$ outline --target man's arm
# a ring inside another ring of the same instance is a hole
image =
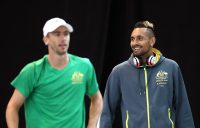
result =
[[[90,97],[91,103],[90,103],[89,118],[88,124],[87,128],[96,128],[98,120],[100,116],[102,109],[103,105],[102,96],[99,90],[97,93]]]
[[[11,98],[9,102],[8,103],[6,110],[6,120],[8,128],[18,128],[19,122],[19,117],[18,113],[25,100],[25,97],[16,89],[15,89]]]
[[[175,107],[174,105],[175,111],[175,117],[176,119],[175,124],[175,128],[195,128],[193,118],[191,109],[187,92],[183,78],[180,68],[178,66],[176,73],[173,75],[176,76],[174,84],[175,84]]]

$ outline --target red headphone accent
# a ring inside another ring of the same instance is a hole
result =
[[[147,56],[146,62],[146,66],[152,66],[156,64],[157,63],[156,60],[156,56],[149,56],[148,58]],[[139,67],[143,67],[141,60],[137,57],[133,57],[133,60],[134,66]]]

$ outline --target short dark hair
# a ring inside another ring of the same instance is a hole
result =
[[[154,24],[146,20],[144,21],[139,21],[135,24],[134,29],[137,28],[147,28],[151,31],[154,36],[155,36],[154,28]]]

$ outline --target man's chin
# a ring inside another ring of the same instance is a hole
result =
[[[59,54],[60,56],[65,55],[66,55],[67,51],[63,52],[59,52]]]
[[[143,54],[137,52],[133,52],[133,53],[135,57],[139,57]]]

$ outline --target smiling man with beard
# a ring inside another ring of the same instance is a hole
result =
[[[113,124],[116,114],[116,109],[120,105],[121,111],[123,128],[194,128],[194,124],[191,110],[183,78],[178,64],[173,60],[164,57],[160,51],[153,47],[156,41],[153,24],[148,21],[138,21],[135,25],[131,34],[130,41],[130,45],[133,52],[128,60],[121,63],[115,66],[111,72],[108,79],[104,95],[103,110],[100,119],[100,128],[112,128]]]

